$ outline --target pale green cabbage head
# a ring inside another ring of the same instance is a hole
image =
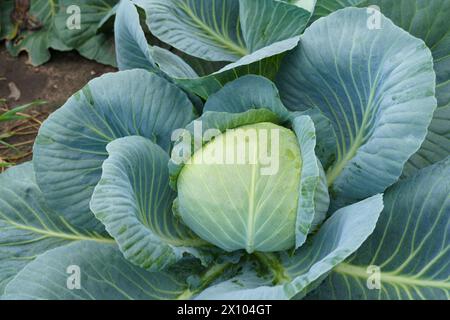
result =
[[[185,165],[178,179],[179,212],[184,222],[203,239],[227,251],[244,249],[248,252],[261,251],[267,252],[284,250],[293,247],[295,243],[295,225],[299,194],[300,175],[302,163],[299,146],[295,134],[289,129],[270,123],[259,123],[229,130],[204,146],[193,155],[190,162]]]

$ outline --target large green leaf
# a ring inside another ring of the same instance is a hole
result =
[[[58,37],[67,46],[76,49],[85,57],[107,64],[115,65],[113,35],[109,34],[98,33],[100,27],[103,20],[115,11],[115,6],[119,0],[79,0],[75,1],[71,0],[58,0],[59,8],[55,16],[54,21],[55,31]],[[66,10],[75,4],[80,9],[80,26],[76,28],[69,28],[67,24],[74,12]]]
[[[450,154],[450,104],[438,107],[433,116],[433,119],[428,130],[428,134],[426,139],[422,145],[420,150],[409,160],[404,169],[403,175],[407,177],[415,173],[419,169],[439,161]],[[438,90],[442,86],[438,86]]]
[[[352,253],[357,250],[373,231],[383,206],[382,196],[378,195],[363,201],[341,209],[334,213],[332,217],[325,222],[319,231],[291,256],[287,253],[273,254],[263,254],[259,253],[256,255],[260,263],[243,269],[240,274],[226,281],[220,282],[203,291],[197,298],[202,299],[282,299],[301,298],[312,288],[316,287],[327,273],[333,268],[344,260]]]
[[[155,46],[150,48],[151,55],[154,59],[156,64],[160,69],[164,73],[174,78],[194,78],[198,76],[192,67],[185,62],[182,58],[168,50],[157,46]]]
[[[141,26],[138,12],[135,6],[129,0],[121,2],[117,11],[117,16],[115,22],[115,36],[118,65],[120,70],[126,70],[136,68],[146,69],[157,73],[161,71],[171,77],[197,77],[197,75],[190,66],[185,63],[180,57],[165,49],[157,46],[150,46],[147,42],[145,34]]]
[[[272,82],[260,76],[252,75],[247,75],[227,84],[218,92],[210,96],[204,107],[204,113],[209,111],[216,112],[241,113],[253,109],[267,109],[278,115],[282,121],[286,122],[291,118],[291,113],[284,106],[279,96],[278,90]]]
[[[100,33],[90,38],[80,46],[76,48],[79,53],[84,57],[91,60],[94,60],[100,63],[115,66],[117,65],[115,54],[114,45],[114,36],[110,33]]]
[[[138,12],[135,6],[128,0],[123,0],[119,5],[117,11],[117,17],[115,21],[115,32],[116,50],[118,65],[120,70],[128,70],[138,68],[149,70],[157,74],[173,83],[172,77],[197,77],[195,71],[181,58],[167,49],[156,46],[148,46],[146,36],[140,24],[140,20]],[[202,111],[203,103],[200,98],[191,93],[186,92],[198,111]],[[159,42],[158,45],[165,45]]]
[[[173,78],[175,82],[188,91],[192,92],[206,99],[212,94],[218,91],[227,83],[245,75],[252,74],[262,75],[270,79],[274,78],[278,70],[281,59],[282,53],[292,49],[297,45],[299,38],[295,37],[271,44],[244,57],[233,63],[227,65],[222,62],[212,62],[190,56],[180,51],[176,55],[166,49],[148,45],[144,32],[140,24],[137,9],[127,0],[121,3],[118,9],[116,24],[116,49],[119,68],[123,70],[135,68],[142,68],[156,72],[161,72]],[[149,1],[133,1],[139,6],[148,11]],[[151,14],[147,11],[147,18]]]
[[[211,95],[219,90],[227,83],[249,74],[261,75],[269,79],[274,79],[280,65],[284,53],[296,47],[300,37],[294,37],[289,39],[277,42],[252,53],[236,61],[209,75],[197,78],[185,78],[175,79],[175,81],[187,89],[206,99]]]
[[[157,70],[154,59],[150,52],[150,47],[147,42],[143,29],[141,28],[138,11],[134,5],[129,1],[121,1],[118,8],[115,21],[115,33],[116,51],[118,68],[121,70],[127,70],[136,68],[140,68],[155,71]]]
[[[207,244],[199,239],[179,221],[175,218],[172,212],[172,204],[177,194],[169,187],[169,174],[167,166],[169,155],[157,145],[146,138],[135,136],[116,139],[107,146],[109,157],[103,164],[102,177],[95,189],[91,202],[91,209],[99,220],[103,222],[108,232],[116,239],[121,250],[128,260],[150,271],[160,270],[182,258],[183,254],[187,252],[192,252],[198,255],[198,250],[191,248]]]
[[[332,194],[343,202],[361,199],[383,191],[398,179],[405,163],[419,148],[425,138],[429,124],[436,106],[435,91],[435,77],[431,53],[422,41],[413,37],[381,15],[383,29],[368,29],[367,24],[367,14],[365,9],[346,8],[317,21],[310,26],[302,37],[301,44],[283,61],[277,82],[283,102],[289,109],[301,111],[316,106],[332,121],[337,135],[337,154],[336,161],[327,171],[328,184],[332,189]]]
[[[116,0],[79,0],[75,1],[69,0],[59,0],[59,9],[55,17],[55,31],[65,44],[70,47],[78,47],[82,45],[90,38],[96,35],[97,31],[102,20],[112,12],[114,7],[118,1]],[[75,5],[79,8],[81,17],[80,22],[80,28],[69,28],[68,23],[72,21],[69,18],[76,12],[68,10],[72,5]]]
[[[244,39],[249,52],[253,52],[269,45],[301,34],[305,28],[311,16],[311,12],[299,7],[279,1],[269,0],[239,0],[240,8],[240,19],[242,27]]]
[[[68,100],[65,105],[52,114],[41,128],[35,144],[33,161],[36,172],[37,181],[50,206],[61,213],[75,213],[82,215],[89,214],[89,202],[94,188],[100,179],[102,162],[107,158],[106,145],[117,138],[133,135],[139,135],[150,139],[168,152],[171,144],[171,135],[173,130],[183,127],[194,118],[192,103],[182,91],[162,78],[143,70],[131,70],[112,74],[108,74],[94,80]]]
[[[25,21],[21,21],[26,27],[20,26],[16,23],[10,22],[13,26],[7,36],[8,40],[6,44],[7,49],[12,55],[17,56],[20,52],[25,51],[28,53],[30,63],[36,66],[47,62],[50,58],[49,48],[60,50],[69,50],[70,48],[63,44],[56,34],[54,26],[54,18],[58,5],[56,0],[43,0],[41,1],[30,1],[31,5],[28,12],[29,22]],[[5,3],[7,9],[10,15],[14,7],[13,0]],[[25,9],[22,5],[24,11]]]
[[[195,268],[180,267],[162,272],[149,272],[132,264],[125,259],[115,245],[81,241],[51,250],[39,256],[31,263],[26,266],[8,285],[2,298],[7,300],[12,299],[40,300],[44,299],[53,300],[146,300],[174,299],[183,294],[187,289],[186,279],[189,273],[195,273]],[[75,276],[80,276],[80,289],[72,289],[68,284],[73,285],[76,281]],[[79,274],[73,271],[78,267]]]
[[[107,64],[115,65],[114,47],[112,34],[100,32],[103,20],[113,12],[113,5],[119,1],[115,0],[97,1],[96,2],[81,0],[76,1],[54,0],[30,1],[31,5],[28,12],[24,1],[17,3],[20,9],[19,22],[13,21],[10,17],[14,7],[14,1],[8,0],[1,3],[2,22],[0,28],[0,38],[7,38],[6,46],[9,52],[16,57],[22,50],[28,53],[31,64],[38,65],[45,63],[50,59],[49,49],[54,49],[64,51],[75,48],[85,57]],[[80,8],[81,28],[68,28],[67,23],[72,15],[79,12],[67,12],[67,7],[74,5]]]
[[[423,0],[405,0],[397,1],[378,0],[370,2],[371,4],[378,5],[383,13],[399,26],[413,35],[421,39],[425,42],[432,52],[434,60],[434,69],[436,73],[437,80],[436,85],[436,95],[438,102],[438,107],[435,113],[426,139],[421,148],[408,162],[405,167],[404,173],[405,177],[414,174],[417,170],[437,162],[447,157],[450,151],[450,32],[450,21],[448,18],[450,14],[450,2],[445,0],[435,0],[431,1]]]
[[[310,297],[324,299],[441,299],[449,300],[450,296],[450,230],[449,226],[450,216],[450,157],[438,163],[421,170],[415,175],[394,185],[385,192],[385,208],[373,234],[355,254],[344,263],[337,266],[319,289]],[[375,287],[378,278],[379,287]]]
[[[301,7],[273,0],[250,1],[244,0],[214,0],[210,1],[194,0],[137,0],[136,2],[146,10],[148,17],[147,22],[152,33],[165,42],[170,44],[176,48],[189,54],[206,60],[219,61],[236,61],[245,56],[269,45],[301,34],[311,15],[311,12]]]
[[[214,0],[210,1],[192,0],[141,0],[135,1],[147,11],[147,22],[152,33],[163,41],[193,56],[214,61],[234,61],[249,53],[243,41],[240,25],[239,14],[239,0]]]
[[[12,278],[38,255],[56,247],[64,245],[73,241],[87,241],[107,243],[114,243],[114,240],[94,231],[96,225],[94,216],[80,215],[76,213],[61,215],[50,209],[47,205],[42,194],[35,181],[34,173],[31,163],[27,163],[12,168],[0,175],[0,296],[6,285]]]
[[[438,107],[435,113],[426,139],[421,148],[407,163],[403,172],[404,176],[412,175],[419,169],[444,159],[448,155],[450,147],[450,35],[448,31],[450,27],[450,21],[448,17],[450,13],[450,2],[446,0],[400,0],[396,1],[386,0],[345,0],[337,2],[332,0],[318,0],[316,10],[312,20],[327,15],[333,11],[348,6],[363,6],[374,5],[378,6],[383,14],[388,17],[396,24],[413,35],[422,39],[431,50],[434,58],[434,68],[437,76],[436,95],[438,102]]]
[[[361,5],[367,0],[342,0],[338,1],[334,0],[317,0],[313,15],[311,19],[311,23],[312,22],[322,17],[326,16],[335,11],[341,9],[352,6],[356,6]]]

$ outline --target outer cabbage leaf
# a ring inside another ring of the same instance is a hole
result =
[[[114,243],[114,240],[95,231],[96,221],[93,215],[79,215],[75,213],[62,215],[50,209],[47,205],[41,192],[36,184],[32,164],[27,163],[11,168],[0,176],[0,296],[3,292],[5,287],[12,278],[38,255],[56,247],[64,245],[74,241],[88,241],[102,243]]]
[[[303,31],[312,13],[300,7],[273,0],[261,0],[257,2],[244,0],[216,0],[212,1],[190,0],[139,0],[135,2],[147,11],[147,23],[152,33],[163,41],[188,54],[211,61],[236,61],[245,56],[271,44],[299,35]]]
[[[274,43],[242,58],[237,61],[227,65],[221,69],[211,74],[197,78],[179,78],[174,80],[185,88],[195,93],[205,99],[222,88],[227,83],[249,74],[261,75],[269,79],[274,79],[280,65],[284,53],[292,49],[297,46],[300,37],[295,37]]]
[[[406,163],[403,174],[405,177],[413,174],[419,169],[444,159],[449,154],[450,146],[450,37],[448,31],[450,27],[450,21],[448,17],[450,13],[450,2],[445,0],[400,0],[396,1],[384,0],[346,0],[342,1],[318,0],[317,6],[313,20],[326,15],[339,8],[346,6],[364,6],[375,5],[379,7],[382,13],[388,17],[396,24],[413,35],[424,40],[432,52],[434,60],[434,68],[437,77],[436,90],[436,95],[438,102],[438,107],[434,114],[433,119],[429,128],[427,137],[420,150]]]
[[[140,135],[152,140],[168,152],[170,148],[172,131],[183,127],[194,118],[193,107],[187,96],[180,89],[162,78],[143,70],[131,70],[112,74],[108,74],[94,80],[68,100],[65,105],[52,114],[41,128],[35,144],[33,161],[36,172],[37,181],[50,206],[59,212],[67,214],[76,213],[80,215],[90,214],[89,203],[94,188],[100,179],[102,162],[107,158],[106,145],[117,138],[133,135]]]
[[[56,9],[58,5],[55,0],[43,0],[41,1],[30,1],[30,7],[28,13],[30,18],[29,22],[23,21],[18,23],[28,24],[25,28],[20,26],[17,22],[12,22],[10,16],[14,8],[14,1],[5,1],[1,9],[6,10],[3,24],[10,24],[9,31],[6,35],[6,47],[10,54],[14,56],[18,56],[20,52],[25,51],[28,53],[30,63],[35,66],[45,63],[50,59],[50,55],[49,48],[60,50],[70,50],[70,48],[63,44],[55,32],[54,23],[54,17],[56,13]],[[26,20],[22,16],[21,20]]]
[[[137,136],[116,139],[107,146],[109,156],[103,164],[102,177],[95,189],[91,202],[91,209],[99,220],[103,222],[108,232],[116,239],[121,250],[126,258],[135,264],[150,271],[160,270],[182,258],[184,253],[190,252],[196,255],[200,254],[194,247],[207,245],[204,241],[200,240],[172,214],[172,204],[177,194],[169,187],[169,175],[167,165],[169,158],[166,152],[157,145],[145,138]]]
[[[138,12],[135,6],[129,1],[122,1],[119,6],[115,22],[115,30],[116,52],[119,70],[127,70],[137,68],[146,69],[156,73],[162,72],[172,77],[196,77],[196,72],[179,57],[166,49],[155,46],[151,46],[147,43],[147,39],[141,26]]]
[[[324,115],[317,107],[315,107],[302,112],[297,112],[291,113],[291,117],[295,117],[299,115],[306,115],[312,118],[313,121],[316,128],[316,138],[317,142],[316,149],[316,155],[320,160],[322,165],[325,170],[329,168],[334,162],[336,158],[337,154],[336,145],[337,141],[337,137],[332,123],[329,118]]]
[[[296,35],[300,35],[305,28],[307,23],[311,17],[312,9],[307,10],[301,7],[279,1],[267,0],[261,0],[257,1],[251,0],[239,0],[240,8],[240,19],[243,32],[243,36],[246,46],[251,53],[274,43],[291,38]]]
[[[114,48],[115,45],[114,40],[112,33],[100,33],[90,38],[79,47],[76,48],[79,53],[84,57],[91,60],[94,60],[100,63],[110,65],[115,67],[117,65]]]
[[[428,135],[420,150],[408,161],[403,172],[404,176],[408,176],[412,175],[419,169],[423,168],[446,158],[450,153],[450,32],[450,21],[448,17],[450,14],[450,2],[443,0],[432,1],[420,0],[407,0],[395,1],[377,0],[372,3],[378,5],[383,13],[399,26],[413,35],[424,40],[432,52],[434,60],[434,69],[436,73],[436,95],[438,102],[438,107],[435,112],[430,126],[428,129]]]
[[[22,270],[7,287],[3,299],[48,300],[150,300],[175,299],[187,290],[186,280],[188,273],[189,268],[184,267],[158,272],[149,272],[132,264],[125,259],[115,245],[81,241],[51,250],[39,256]],[[76,276],[73,267],[79,267],[80,289],[68,289],[73,285],[71,277]],[[191,272],[195,273],[195,269],[188,265]]]
[[[327,182],[325,172],[319,160],[318,162],[319,172],[319,180],[315,192],[314,196],[315,212],[314,218],[311,225],[309,232],[315,232],[320,226],[326,218],[329,211],[330,201],[330,197],[328,191]]]
[[[387,190],[384,198],[385,208],[381,215],[375,231],[359,250],[349,260],[337,266],[323,284],[308,298],[315,299],[426,299],[448,300],[450,296],[450,270],[449,266],[450,256],[450,230],[449,226],[450,216],[450,158],[421,170],[415,175],[399,182]]]
[[[297,137],[301,155],[302,165],[300,179],[300,185],[297,212],[295,249],[303,245],[313,225],[313,222],[316,216],[316,192],[321,178],[319,165],[319,161],[315,155],[316,139],[316,131],[313,122],[309,116],[300,116],[293,119],[292,124],[293,130]],[[320,208],[325,211],[317,214],[318,220],[329,209],[328,208]]]
[[[141,0],[136,2],[147,11],[147,23],[152,33],[163,41],[193,56],[214,61],[233,61],[249,53],[243,42],[239,18],[239,1],[234,0],[230,1],[217,0],[213,1],[185,0]]]
[[[112,65],[116,65],[114,49],[114,39],[112,32],[104,33],[100,33],[100,28],[105,19],[109,17],[115,13],[115,7],[119,0],[79,0],[75,1],[71,0],[58,0],[58,9],[54,19],[54,28],[57,36],[67,47],[76,48],[81,55],[89,59],[95,60],[101,63]],[[80,28],[67,28],[68,21],[74,12],[67,12],[67,8],[74,5],[78,6],[80,13]]]
[[[188,64],[179,56],[166,49],[154,46],[150,48],[151,55],[154,59],[156,64],[160,69],[163,73],[175,78],[185,78],[194,77],[194,78],[198,76],[195,70]]]
[[[118,68],[121,70],[127,70],[137,68],[146,69],[152,71],[157,71],[155,62],[150,52],[150,47],[147,42],[144,32],[140,25],[139,15],[137,10],[133,4],[129,1],[121,1],[118,7],[114,26],[115,32],[116,52]]]
[[[46,62],[50,59],[49,49],[64,51],[76,49],[85,57],[106,64],[115,65],[113,37],[110,33],[100,29],[106,18],[111,16],[114,11],[113,6],[118,0],[94,1],[96,2],[81,0],[76,1],[54,0],[30,1],[30,9],[26,8],[24,0],[18,4],[20,12],[18,21],[13,22],[10,17],[14,7],[14,1],[6,0],[1,3],[0,11],[2,15],[0,29],[0,39],[7,39],[6,46],[9,52],[15,56],[24,51],[28,52],[30,64],[37,66]],[[67,7],[74,4],[80,8],[81,20],[81,28],[68,28],[67,23],[72,14],[76,13],[66,12]]]
[[[307,242],[291,256],[287,252],[278,255],[259,254],[258,258],[265,267],[259,269],[252,265],[243,268],[240,274],[230,279],[211,286],[198,295],[196,299],[282,299],[301,298],[310,290],[316,287],[329,271],[343,261],[352,253],[357,250],[373,231],[383,206],[382,196],[378,195],[363,201],[341,209],[336,212],[325,222],[317,233],[309,238]]]
[[[337,135],[337,155],[335,163],[327,170],[327,178],[334,197],[345,203],[364,198],[383,191],[398,179],[405,163],[419,148],[425,138],[429,124],[436,106],[435,91],[435,77],[431,53],[422,41],[413,37],[381,15],[383,29],[379,30],[367,28],[367,14],[365,9],[346,8],[317,21],[310,26],[302,37],[300,46],[287,56],[282,65],[277,82],[283,102],[289,109],[301,111],[316,106],[332,121]]]
[[[278,90],[272,82],[260,76],[252,75],[247,75],[227,84],[218,92],[210,96],[205,105],[204,112],[212,111],[215,112],[241,113],[253,109],[267,109],[278,115],[282,121],[288,121],[292,115],[284,106],[279,96]]]
[[[279,67],[282,53],[292,49],[297,45],[299,38],[294,33],[290,38],[270,43],[266,46],[247,55],[233,59],[233,63],[224,66],[223,62],[211,62],[193,57],[181,52],[176,55],[169,51],[148,45],[143,31],[140,25],[136,8],[128,1],[122,1],[118,10],[118,16],[116,22],[116,44],[117,58],[119,62],[119,68],[123,70],[137,67],[155,71],[155,67],[159,67],[163,72],[171,77],[184,88],[206,99],[213,93],[218,91],[228,82],[248,74],[258,74],[273,79]],[[155,0],[133,1],[146,11],[148,20],[151,16],[150,6],[156,5]],[[189,41],[194,37],[190,36],[183,41]],[[169,6],[177,1],[165,3]],[[179,3],[190,3],[184,0]],[[302,8],[294,8],[303,12]],[[150,26],[153,33],[154,29]],[[271,0],[269,2],[277,2]]]
[[[317,0],[314,12],[310,22],[313,22],[320,18],[328,15],[333,12],[347,7],[356,6],[362,6],[368,0],[342,0],[338,1],[332,0]]]

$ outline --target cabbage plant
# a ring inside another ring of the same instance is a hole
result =
[[[0,178],[0,291],[3,299],[449,299],[450,295],[449,268],[450,175],[449,102],[449,21],[429,24],[428,16],[443,17],[450,9],[448,1],[375,1],[383,14],[364,1],[342,1],[337,11],[325,1],[169,0],[120,1],[115,22],[116,50],[120,71],[95,78],[45,121],[35,142],[33,161],[7,170]],[[406,16],[399,14],[412,5],[415,9]]]
[[[0,4],[0,40],[5,40],[5,48],[12,56],[17,57],[21,52],[26,52],[28,56],[28,64],[39,66],[49,61],[51,57],[50,50],[66,51],[75,50],[83,57],[94,60],[100,63],[115,66],[114,39],[112,32],[112,22],[118,0],[47,0],[41,1],[19,0],[3,0]]]

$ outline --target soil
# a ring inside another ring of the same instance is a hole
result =
[[[27,64],[28,59],[25,53],[16,58],[9,55],[3,44],[0,44],[0,99],[6,99],[6,105],[0,104],[0,115],[6,110],[40,99],[48,102],[43,105],[30,108],[22,113],[28,117],[27,120],[0,122],[0,163],[18,164],[31,159],[32,155],[32,145],[40,124],[52,112],[62,105],[73,94],[84,86],[88,81],[105,73],[117,71],[112,67],[103,65],[83,58],[74,52],[51,52],[52,56],[51,60],[42,66],[36,67]],[[5,168],[0,165],[0,171]]]

